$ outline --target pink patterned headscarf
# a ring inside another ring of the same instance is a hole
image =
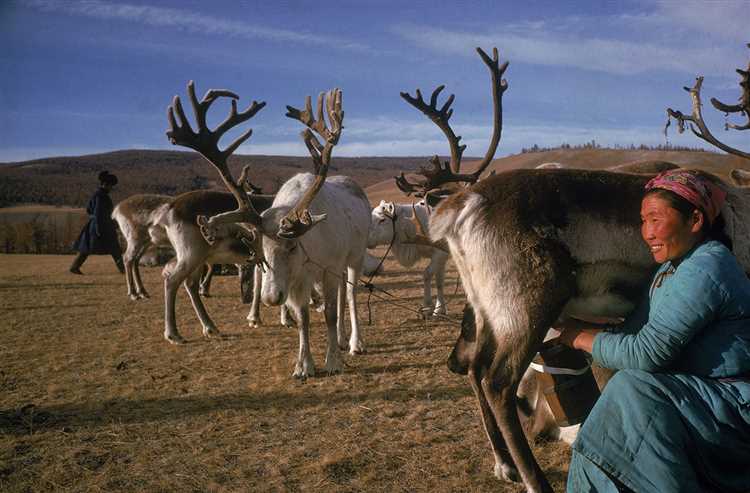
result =
[[[707,214],[709,223],[713,222],[720,213],[726,197],[726,192],[714,183],[693,170],[675,169],[660,173],[646,184],[645,189],[650,190],[655,188],[668,190],[683,198]]]

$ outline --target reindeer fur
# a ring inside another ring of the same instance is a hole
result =
[[[516,407],[516,395],[520,380],[550,327],[562,315],[620,316],[628,313],[645,288],[656,266],[641,240],[639,211],[644,186],[649,177],[602,171],[552,169],[548,170],[517,170],[498,174],[448,198],[436,209],[429,222],[432,241],[447,240],[476,319],[475,327],[464,326],[448,362],[451,371],[467,374],[478,401],[484,425],[495,456],[495,474],[501,478],[522,481],[529,492],[552,491],[533,456],[521,428]],[[750,218],[750,198],[747,191],[729,188],[729,196],[723,211],[739,262],[747,269],[750,265],[749,237],[743,218]]]

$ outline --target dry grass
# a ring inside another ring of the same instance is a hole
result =
[[[202,340],[197,320],[184,293],[178,297],[178,326],[191,343],[179,348],[164,342],[160,270],[144,268],[145,282],[154,298],[134,303],[125,297],[125,284],[109,257],[90,257],[83,278],[66,273],[71,256],[0,255],[0,308],[2,315],[0,354],[0,491],[523,491],[518,485],[500,482],[492,474],[493,459],[466,379],[449,373],[444,363],[458,332],[450,322],[423,322],[412,312],[421,302],[418,270],[403,271],[391,262],[377,284],[397,297],[406,309],[372,298],[373,325],[364,327],[369,354],[346,358],[345,374],[299,381],[290,377],[297,350],[297,331],[279,327],[277,309],[263,309],[264,328],[249,330],[244,319],[249,308],[240,303],[236,278],[217,277],[207,307],[225,336],[219,340]],[[563,491],[569,454],[562,444],[535,443],[535,454],[557,491]],[[322,367],[325,341],[322,314],[312,314],[313,355]],[[457,319],[464,301],[461,291],[455,294],[456,272],[449,271],[449,312]],[[361,319],[367,324],[366,292],[359,297]]]

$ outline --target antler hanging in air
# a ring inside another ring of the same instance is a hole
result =
[[[732,147],[718,140],[709,130],[704,120],[702,113],[701,89],[704,77],[698,76],[692,88],[683,87],[690,95],[692,102],[692,110],[690,115],[686,115],[669,107],[666,111],[668,118],[664,128],[665,136],[673,118],[677,121],[678,133],[683,133],[687,124],[695,136],[728,153],[750,159],[750,153]],[[728,105],[712,98],[711,103],[717,110],[727,113],[739,113],[748,119],[747,123],[740,125],[727,122],[725,126],[726,130],[732,129],[737,130],[750,130],[750,62],[747,70],[737,69],[741,77],[740,86],[742,92],[737,105]]]
[[[448,122],[454,111],[449,107],[455,99],[452,94],[441,108],[437,109],[437,99],[444,86],[440,86],[433,91],[429,105],[425,102],[419,89],[415,90],[417,96],[413,97],[402,91],[401,97],[430,118],[443,132],[448,140],[451,154],[450,162],[442,163],[437,155],[430,160],[431,168],[425,167],[420,168],[421,178],[414,182],[409,181],[402,172],[399,177],[395,177],[398,188],[407,195],[413,193],[419,196],[423,195],[428,191],[453,182],[475,183],[491,162],[501,138],[502,128],[502,97],[508,86],[507,81],[502,77],[508,65],[507,61],[500,65],[497,47],[493,49],[492,59],[480,48],[476,48],[477,52],[490,71],[492,82],[493,106],[493,134],[485,156],[473,173],[460,174],[461,160],[466,146],[459,144],[461,137],[455,135]]]
[[[313,118],[311,98],[307,96],[304,111],[287,105],[287,117],[298,120],[307,127],[301,133],[302,138],[313,160],[316,177],[314,182],[297,204],[281,221],[278,236],[285,238],[295,238],[301,236],[317,224],[326,218],[326,214],[312,215],[308,208],[325,181],[333,148],[339,141],[343,127],[344,112],[342,108],[342,91],[338,88],[319,94],[316,118]],[[323,139],[324,145],[318,140],[313,131]],[[330,129],[325,120],[324,110],[328,117]]]
[[[196,150],[218,171],[226,186],[236,199],[238,206],[236,210],[214,216],[209,219],[199,215],[198,221],[202,233],[208,242],[213,242],[218,232],[218,226],[233,223],[244,223],[254,226],[260,225],[261,219],[244,190],[234,179],[228,167],[227,161],[233,152],[252,135],[252,129],[248,129],[237,138],[223,151],[219,149],[218,142],[227,131],[250,119],[267,104],[253,101],[246,110],[238,113],[237,108],[238,95],[231,91],[223,89],[210,89],[199,102],[196,96],[194,82],[190,81],[187,86],[188,95],[193,108],[197,128],[195,132],[184,112],[179,96],[175,96],[167,111],[169,127],[166,134],[172,144],[184,146]],[[221,97],[231,98],[231,110],[227,118],[212,131],[207,126],[206,117],[210,106]],[[259,240],[259,236],[247,226],[239,225],[243,239],[254,243]],[[238,231],[233,226],[232,231]]]

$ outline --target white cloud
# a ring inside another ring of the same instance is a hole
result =
[[[449,155],[449,147],[440,130],[431,123],[418,123],[381,117],[348,121],[341,141],[334,151],[334,156],[414,156]],[[605,146],[640,144],[655,145],[664,144],[663,128],[659,125],[653,127],[639,126],[603,128],[599,123],[587,126],[537,124],[515,124],[504,128],[496,157],[519,152],[524,147],[530,147],[534,144],[544,147],[555,147],[565,143],[572,145],[584,144],[593,140]],[[455,123],[454,130],[462,136],[461,143],[467,145],[465,156],[483,156],[490,141],[492,127],[487,125],[463,124]],[[307,151],[301,141],[281,139],[275,142],[243,145],[238,152],[244,154],[261,154],[307,156]],[[702,143],[694,138],[683,138],[672,133],[669,140],[682,145],[699,147]]]
[[[121,3],[116,3],[99,0],[24,0],[24,5],[48,12],[62,12],[67,14],[98,19],[108,19],[139,23],[147,26],[173,28],[203,34],[219,35],[249,39],[259,39],[282,43],[292,43],[300,45],[316,45],[358,52],[372,52],[372,48],[363,44],[337,38],[307,33],[267,27],[192,12],[178,9]]]
[[[552,18],[537,22],[528,21],[518,24],[498,24],[496,27],[474,32],[444,29],[423,25],[399,25],[392,28],[396,34],[419,47],[441,53],[474,58],[474,46],[499,47],[501,59],[537,65],[566,67],[604,72],[619,75],[635,75],[647,72],[669,71],[694,75],[726,72],[727,67],[734,67],[747,54],[744,45],[747,41],[747,2],[699,2],[685,7],[685,2],[665,2],[656,4],[654,12],[603,17],[568,17]],[[727,43],[727,38],[743,41],[735,45]]]
[[[748,42],[748,17],[750,17],[749,4],[746,0],[728,0],[707,2],[703,0],[682,0],[678,1],[659,1],[655,3],[657,15],[662,16],[672,25],[682,27],[735,41],[741,46]]]

